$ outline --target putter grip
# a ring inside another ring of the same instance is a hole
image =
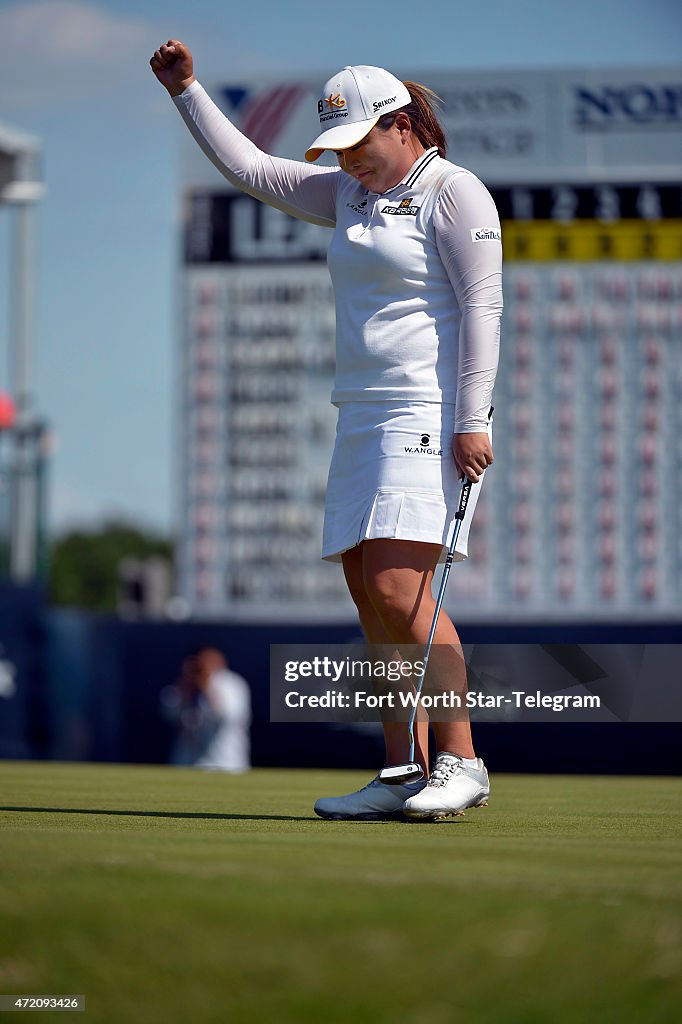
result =
[[[463,520],[465,515],[469,497],[472,485],[471,481],[467,479],[462,488],[460,499],[459,507],[455,517],[456,520]]]

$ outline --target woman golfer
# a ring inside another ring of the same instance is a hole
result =
[[[425,644],[435,611],[431,587],[434,570],[448,549],[464,476],[473,484],[454,557],[466,558],[468,532],[484,472],[493,461],[489,416],[497,364],[502,306],[500,224],[489,192],[472,173],[445,160],[445,136],[432,107],[433,94],[422,86],[402,82],[383,69],[369,66],[346,67],[324,84],[318,104],[320,132],[300,162],[276,158],[259,150],[228,121],[194,77],[191,52],[179,40],[168,40],[150,59],[152,70],[171,96],[200,147],[229,181],[251,195],[295,217],[333,229],[328,255],[336,302],[337,358],[332,402],[339,407],[337,437],[328,481],[322,558],[340,561],[368,643]],[[359,820],[401,816],[422,819],[440,818],[486,802],[490,791],[486,767],[474,753],[468,721],[433,722],[438,754],[428,781],[387,787],[376,778],[357,793],[318,800],[314,810],[324,818]],[[403,765],[409,757],[405,722],[385,722],[386,764]],[[457,647],[459,636],[446,614],[440,614],[434,643]],[[428,772],[428,721],[417,724],[415,759]],[[337,154],[338,169],[311,165],[327,149]]]

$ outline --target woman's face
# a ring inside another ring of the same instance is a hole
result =
[[[341,169],[355,179],[369,192],[382,193],[393,187],[401,180],[423,150],[416,137],[408,130],[401,130],[398,124],[394,124],[390,129],[383,130],[375,126],[361,141],[351,148],[335,152]]]

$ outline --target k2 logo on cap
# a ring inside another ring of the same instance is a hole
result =
[[[325,111],[325,105],[327,109],[333,111],[344,108],[346,105],[346,100],[341,97],[340,93],[334,94],[330,93],[330,95],[322,100],[318,101],[318,113],[321,114]]]
[[[501,229],[497,228],[483,227],[470,229],[471,238],[472,242],[476,242],[486,240],[490,240],[501,241]]]

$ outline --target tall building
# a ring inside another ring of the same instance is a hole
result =
[[[682,205],[679,140],[682,123],[682,72],[677,68],[635,68],[549,72],[409,73],[442,96],[449,159],[476,172],[492,192],[502,218],[505,261],[505,304],[494,422],[495,461],[477,509],[468,562],[452,573],[448,598],[459,618],[659,619],[679,614],[682,604]],[[180,466],[180,588],[195,615],[299,621],[353,617],[340,569],[319,560],[325,479],[335,430],[335,411],[329,402],[334,364],[334,309],[324,256],[331,232],[293,219],[229,187],[187,136],[185,148],[183,303]],[[240,129],[269,153],[300,159],[315,132],[318,80],[241,83],[214,89],[213,97]]]

